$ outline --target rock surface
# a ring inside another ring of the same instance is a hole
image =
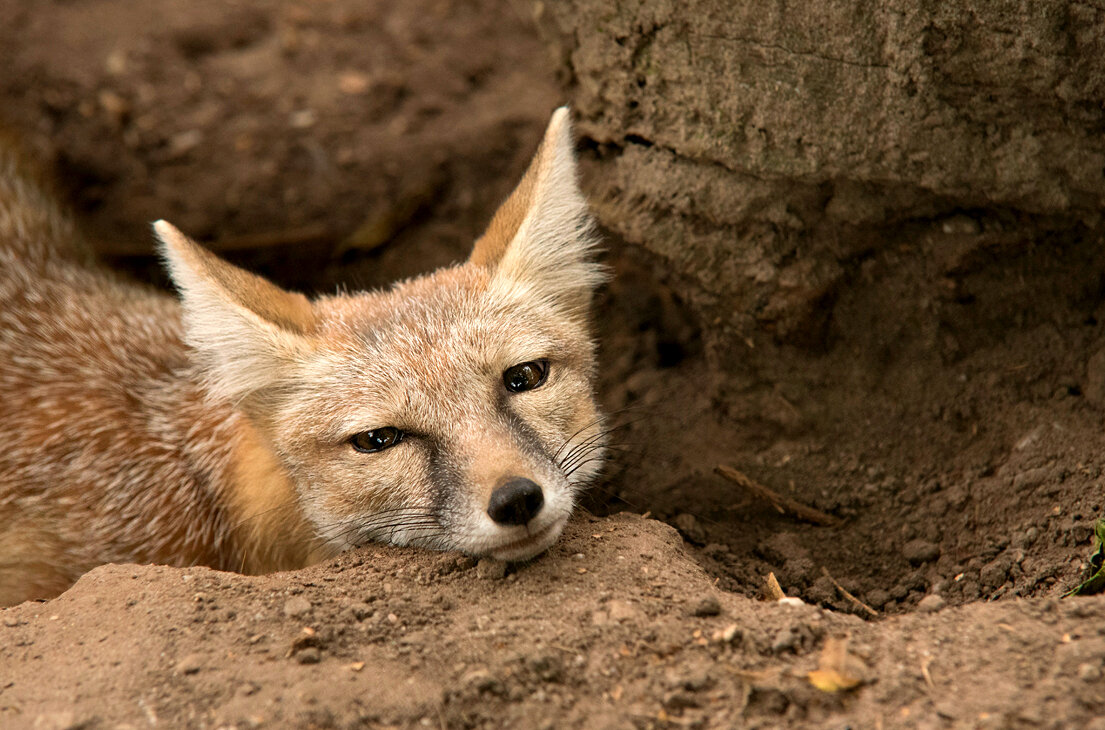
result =
[[[537,3],[538,17],[563,66],[575,106],[598,162],[594,182],[605,202],[599,217],[618,233],[663,255],[690,282],[706,322],[719,316],[746,336],[757,325],[787,342],[816,343],[824,336],[819,311],[846,280],[855,261],[888,243],[886,232],[911,219],[931,219],[949,236],[972,236],[1008,222],[1098,226],[1105,199],[1105,113],[1099,101],[1105,96],[1105,9],[1082,3],[915,3],[902,0],[794,3],[716,0],[655,0],[615,5],[587,0]]]

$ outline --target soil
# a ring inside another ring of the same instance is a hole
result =
[[[1059,599],[1082,575],[1105,494],[1105,284],[1102,234],[1083,225],[1061,224],[1046,236],[999,215],[962,215],[904,222],[848,264],[805,340],[719,327],[665,260],[609,235],[607,262],[615,273],[596,314],[604,362],[599,393],[611,417],[612,463],[563,540],[542,559],[509,569],[455,555],[370,547],[302,571],[258,577],[152,566],[104,566],[55,600],[0,610],[0,727],[218,727],[1105,727],[1105,597]],[[41,157],[106,263],[163,284],[150,248],[149,221],[165,217],[234,260],[290,286],[313,292],[384,284],[461,258],[523,170],[552,108],[563,102],[556,62],[533,28],[528,3],[450,1],[282,3],[11,0],[0,6],[0,105],[6,122]],[[801,522],[714,472],[722,464],[836,520],[830,527]],[[588,181],[603,173],[601,146],[583,142]],[[852,687],[831,693],[810,680],[819,665]],[[762,601],[769,572],[791,599]]]

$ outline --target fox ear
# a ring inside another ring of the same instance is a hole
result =
[[[303,295],[286,291],[258,276],[227,263],[191,240],[166,221],[160,220],[153,224],[170,276],[181,293],[186,342],[198,353],[213,392],[236,402],[285,379],[294,364],[302,360],[311,350],[310,334],[315,327],[315,316],[311,304]]]
[[[523,291],[526,297],[536,296],[574,311],[588,309],[594,288],[605,279],[604,269],[590,259],[597,242],[592,219],[578,183],[575,155],[568,109],[563,106],[554,112],[541,144],[522,181],[496,213],[484,235],[477,241],[469,262],[493,269],[492,287]]]

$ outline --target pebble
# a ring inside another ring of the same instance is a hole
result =
[[[1039,532],[1034,526],[1027,529],[1014,535],[1011,542],[1012,546],[1019,549],[1024,549],[1030,546],[1037,539]]]
[[[501,694],[503,690],[502,683],[486,669],[475,669],[464,675],[461,679],[462,686],[477,694],[482,693]]]
[[[713,636],[713,640],[725,643],[732,643],[742,638],[742,633],[738,624],[733,623],[718,631]]]
[[[476,567],[478,578],[486,580],[495,580],[504,578],[506,574],[507,564],[504,562],[485,557],[480,559]]]
[[[709,688],[713,684],[713,680],[707,668],[701,666],[697,666],[671,672],[665,677],[670,688],[694,692],[698,692]]]
[[[5,616],[3,620],[3,624],[8,627],[14,627],[19,625],[19,621],[16,617],[12,616]]]
[[[302,596],[294,596],[286,601],[283,610],[285,615],[292,618],[300,617],[310,612],[312,607],[310,601]]]
[[[694,607],[691,614],[698,617],[718,616],[721,612],[721,605],[715,596],[707,596],[699,601]]]
[[[373,614],[373,609],[365,603],[357,602],[350,605],[348,610],[356,621],[362,621]]]
[[[296,661],[301,664],[316,664],[320,662],[321,658],[321,651],[316,647],[306,647],[295,653]]]
[[[902,549],[902,555],[913,565],[919,565],[937,559],[941,552],[940,548],[937,544],[921,539],[915,539],[906,543]]]
[[[866,592],[866,600],[869,605],[876,608],[881,608],[891,601],[891,597],[889,591],[879,588]]]
[[[73,712],[64,711],[59,712],[40,714],[35,718],[32,727],[38,730],[73,730],[73,728],[86,727],[86,722],[77,720]]]
[[[564,673],[563,664],[559,656],[553,653],[544,654],[531,658],[528,663],[531,670],[539,679],[546,682],[558,683],[564,680]]]
[[[609,618],[612,621],[620,623],[637,619],[642,616],[641,610],[631,602],[616,599],[608,602],[606,607]]]
[[[1090,663],[1083,663],[1078,666],[1077,672],[1080,679],[1087,682],[1095,682],[1101,679],[1102,675],[1101,667]]]
[[[984,565],[980,570],[979,579],[982,586],[987,589],[995,589],[1005,583],[1008,573],[1010,560],[1003,555]]]
[[[946,606],[946,600],[941,596],[935,593],[928,595],[921,599],[917,605],[917,610],[922,612],[931,613],[937,612]]]
[[[697,544],[705,544],[707,541],[707,536],[705,530],[703,529],[694,515],[687,513],[681,513],[674,518],[673,522],[675,526],[685,537],[690,542]]]
[[[192,654],[186,656],[177,663],[176,668],[176,672],[180,674],[189,675],[195,674],[199,672],[203,665],[203,659],[202,655],[196,654]]]

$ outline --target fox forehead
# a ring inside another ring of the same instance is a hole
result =
[[[504,299],[487,286],[487,276],[476,267],[464,266],[405,282],[388,291],[332,297],[316,302],[324,345],[315,354],[307,381],[318,385],[319,394],[331,400],[328,435],[339,439],[360,430],[411,421],[421,413],[436,420],[451,410],[471,414],[474,402],[491,402],[490,388],[498,387],[503,370],[528,360],[549,359],[558,370],[573,369],[584,382],[589,376],[592,347],[584,325],[535,301]],[[340,402],[332,402],[336,393],[341,394]]]

